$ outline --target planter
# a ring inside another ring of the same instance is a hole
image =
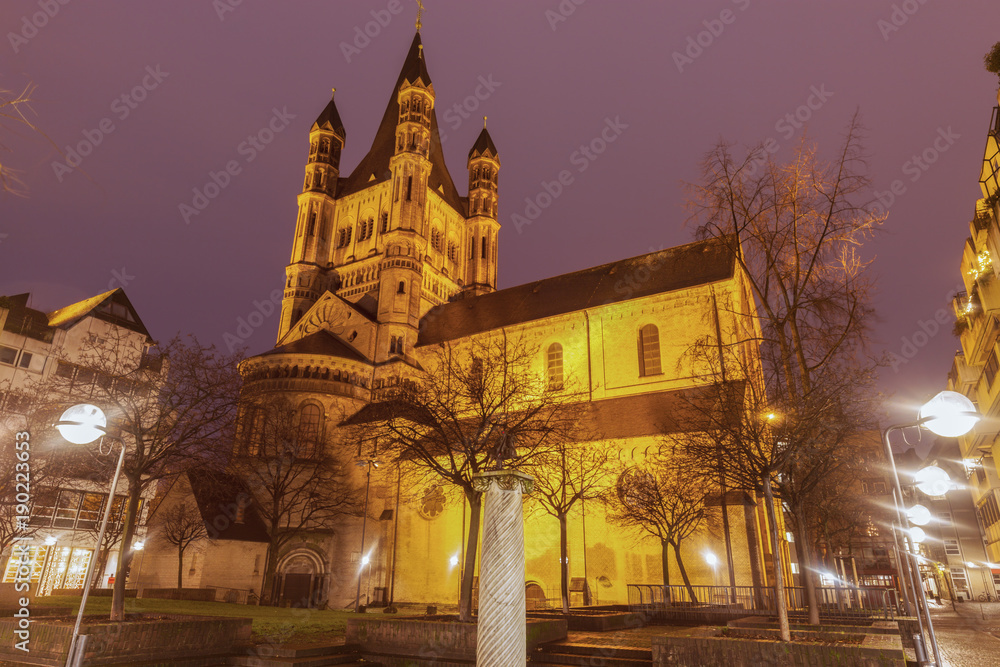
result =
[[[582,610],[574,609],[568,614],[564,614],[560,611],[528,612],[529,618],[538,618],[547,619],[558,618],[566,621],[568,630],[573,631],[605,632],[635,628],[645,625],[644,617],[640,614],[623,611]]]
[[[791,642],[782,642],[770,638],[771,630],[752,628],[725,629],[721,628],[708,628],[689,637],[652,637],[652,664],[656,667],[668,666],[693,667],[710,664],[725,665],[729,667],[756,667],[760,665],[781,665],[819,667],[853,665],[864,667],[890,666],[905,667],[906,658],[899,638],[890,634],[816,633],[796,631]],[[723,635],[726,630],[738,634],[768,635],[766,639]],[[835,643],[831,640],[844,640],[857,643]]]
[[[123,665],[159,661],[166,666],[173,660],[227,655],[249,644],[252,622],[250,618],[144,615],[130,615],[125,622],[109,622],[106,617],[86,616],[79,634],[89,636],[83,665]],[[65,664],[75,618],[58,619],[34,618],[30,624],[28,654],[15,648],[15,643],[23,640],[15,635],[17,619],[0,619],[0,661],[18,662],[29,656],[34,663],[58,665]]]
[[[461,623],[453,616],[433,618],[425,617],[397,618],[360,618],[347,620],[346,644],[356,646],[364,659],[390,667],[397,665],[428,666],[475,665],[477,623]],[[566,638],[568,624],[562,619],[544,619],[530,618],[526,624],[527,649],[529,654],[540,644]]]

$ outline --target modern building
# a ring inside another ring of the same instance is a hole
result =
[[[37,584],[37,594],[46,595],[57,589],[82,589],[86,569],[94,554],[101,514],[107,498],[110,478],[97,482],[87,477],[52,428],[46,428],[57,419],[62,408],[90,401],[105,387],[137,397],[144,388],[134,383],[135,373],[108,373],[107,361],[113,358],[120,369],[141,370],[154,378],[160,370],[157,360],[148,354],[154,342],[123,290],[116,289],[48,313],[29,307],[29,294],[0,297],[0,432],[5,506],[0,514],[0,534],[4,584],[14,581],[19,558],[11,557],[14,545],[28,550],[32,585]],[[14,433],[26,430],[30,435],[31,468],[30,513],[26,526],[18,523],[14,507]],[[120,531],[125,495],[117,495],[113,505],[108,539],[113,540]],[[118,551],[112,553],[96,576],[102,587],[113,583]],[[42,403],[52,409],[42,423],[28,415]],[[138,540],[143,539],[144,508],[140,505]],[[43,455],[51,465],[42,468]]]
[[[735,259],[719,241],[698,242],[498,291],[496,287],[501,226],[498,217],[500,152],[485,127],[471,143],[463,175],[469,189],[462,195],[445,164],[425,50],[419,32],[413,39],[371,145],[350,173],[340,171],[347,135],[333,98],[309,129],[309,151],[292,239],[276,348],[245,360],[240,368],[245,381],[236,457],[266,456],[256,428],[260,400],[272,396],[288,402],[301,440],[318,443],[330,440],[338,425],[390,389],[404,385],[436,348],[501,333],[522,338],[538,349],[534,365],[540,377],[562,392],[565,401],[586,404],[602,444],[616,447],[621,458],[641,460],[642,452],[657,445],[685,395],[707,380],[685,355],[697,339],[721,336],[728,345],[756,326],[753,302]],[[336,530],[304,535],[281,553],[276,593],[292,575],[325,582],[319,597],[335,607],[353,604],[361,580],[361,602],[384,600],[391,585],[395,600],[456,603],[467,504],[436,482],[402,489],[393,466],[369,466],[357,473],[362,484],[370,473],[368,518],[347,518]],[[575,510],[570,517],[570,577],[598,603],[626,602],[628,583],[662,583],[660,544],[609,524],[596,502]],[[763,505],[750,495],[726,495],[736,585],[769,584],[771,552]],[[526,531],[526,590],[529,598],[557,598],[559,589],[558,521],[547,516],[529,516]],[[720,524],[714,524],[688,541],[684,561],[695,584],[724,583],[703,556],[709,549],[727,565]],[[343,454],[358,456],[358,443],[342,443]]]
[[[947,388],[962,393],[971,399],[985,417],[969,434],[958,439],[962,480],[968,485],[986,543],[986,562],[1000,564],[1000,480],[995,459],[1000,455],[1000,384],[997,377],[1000,366],[998,347],[1000,332],[1000,184],[1000,107],[994,107],[987,134],[985,151],[979,179],[983,197],[977,201],[968,239],[964,245],[960,267],[965,290],[955,296],[953,303],[956,317],[955,331],[961,343],[947,380]],[[1000,574],[1000,569],[993,568],[993,574]]]

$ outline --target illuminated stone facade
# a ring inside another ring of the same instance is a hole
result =
[[[956,295],[953,302],[956,319],[955,331],[961,341],[961,350],[956,354],[946,388],[968,395],[985,417],[969,434],[958,439],[968,481],[986,546],[986,557],[993,567],[989,586],[1000,592],[1000,504],[1000,479],[995,462],[1000,453],[1000,431],[997,427],[997,417],[1000,412],[1000,388],[998,354],[1000,330],[1000,199],[1000,107],[994,107],[988,132],[980,179],[983,198],[977,201],[968,237],[963,249],[960,267],[965,290]],[[959,580],[975,581],[981,575],[974,569],[966,570],[961,563],[978,561],[971,550],[967,557],[959,544],[952,549],[957,565],[952,568],[952,574]]]
[[[485,127],[475,140],[468,156],[468,195],[460,195],[444,163],[434,106],[435,98],[418,33],[411,46],[370,149],[350,175],[339,175],[346,134],[332,99],[309,130],[310,151],[294,234],[276,347],[241,364],[247,396],[278,395],[288,400],[299,417],[322,414],[314,436],[328,440],[342,421],[408,376],[432,347],[503,330],[537,347],[537,373],[566,379],[566,400],[587,402],[602,442],[618,449],[620,459],[641,461],[646,448],[655,446],[682,393],[699,384],[702,371],[684,358],[694,341],[722,333],[729,339],[755,329],[753,308],[743,277],[721,243],[699,242],[503,290],[496,290],[497,270],[499,153]],[[280,563],[308,563],[327,585],[325,596],[335,608],[353,603],[360,569],[362,602],[381,600],[393,582],[395,601],[457,603],[466,509],[460,495],[445,487],[403,488],[398,495],[396,470],[384,465],[371,471],[370,504],[362,549],[360,519],[345,519],[339,529],[304,537],[280,553]],[[581,605],[584,578],[595,603],[626,602],[626,584],[662,582],[660,544],[608,524],[597,502],[577,507],[569,517],[569,575],[577,581],[571,602]],[[525,531],[527,605],[559,597],[558,522],[544,513],[529,514]],[[768,547],[762,507],[751,498],[731,492],[727,497],[737,585],[753,584],[750,562],[754,552],[767,578]],[[695,584],[727,583],[721,521],[717,512],[707,528],[687,542],[685,564]],[[702,556],[710,548],[724,564],[716,574]],[[243,439],[251,427],[246,399],[240,429]],[[286,600],[294,598],[278,578],[277,593]],[[358,455],[357,443],[342,443],[345,454]],[[364,485],[366,468],[357,469],[357,480]],[[369,566],[361,567],[362,553],[372,557]],[[670,582],[681,583],[674,563]]]

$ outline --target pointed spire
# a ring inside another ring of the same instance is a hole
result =
[[[498,152],[486,127],[486,118],[484,115],[484,127],[470,151],[468,157],[471,161],[474,157],[487,156],[498,160]]]
[[[419,79],[425,87],[429,87],[432,83],[427,69],[424,57],[422,44],[419,31],[415,35],[400,74],[399,80],[397,82],[397,89],[405,82],[413,84]]]
[[[335,104],[334,96],[336,88],[332,88],[331,100],[318,117],[312,126],[311,131],[322,129],[331,130],[342,139],[346,139],[346,132]]]

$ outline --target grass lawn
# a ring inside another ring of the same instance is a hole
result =
[[[253,619],[253,639],[255,643],[301,644],[339,641],[344,635],[347,619],[355,617],[353,611],[298,609],[233,604],[227,603],[157,599],[147,598],[128,598],[125,602],[125,612],[157,613],[233,617],[247,617]],[[75,615],[81,598],[72,596],[49,596],[32,599],[32,606],[46,606],[71,607]],[[89,597],[87,605],[87,614],[110,614],[111,597]],[[421,614],[426,607],[409,609],[401,606],[400,615]],[[376,609],[371,614],[381,614],[381,609]]]

